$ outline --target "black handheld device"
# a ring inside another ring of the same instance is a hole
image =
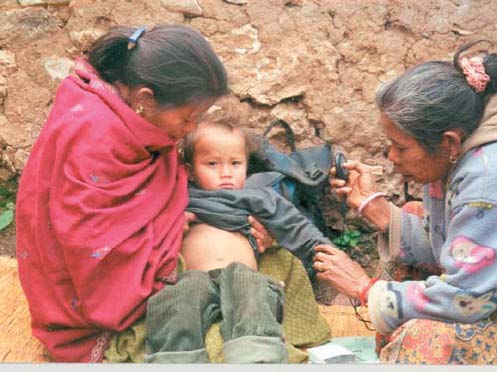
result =
[[[334,164],[336,171],[335,177],[344,181],[348,181],[349,172],[344,166],[344,164],[347,160],[344,154],[338,151],[334,156]],[[347,205],[345,199],[342,199],[340,206],[340,213],[342,217],[343,221],[343,228],[341,238],[344,239],[344,233],[347,229],[346,221]]]
[[[344,154],[340,152],[335,153],[334,161],[336,172],[336,178],[338,178],[347,181],[349,175],[348,171],[344,166],[344,164],[347,160]]]

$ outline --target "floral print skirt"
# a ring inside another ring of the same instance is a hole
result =
[[[497,364],[497,315],[490,319],[471,324],[447,323],[424,319],[414,319],[407,322],[388,336],[377,334],[377,351],[380,361],[386,363],[427,364]]]

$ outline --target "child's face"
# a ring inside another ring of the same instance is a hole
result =
[[[246,144],[243,135],[237,131],[231,131],[221,128],[207,128],[203,127],[200,133],[197,133],[198,139],[196,139],[193,160],[193,164],[187,165],[190,180],[195,182],[198,187],[205,190],[228,189],[242,189],[246,180],[247,161]]]

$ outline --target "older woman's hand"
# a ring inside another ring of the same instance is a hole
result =
[[[370,278],[359,264],[355,262],[344,252],[330,245],[319,245],[315,247],[316,254],[314,258],[313,268],[317,271],[316,279],[324,281],[332,287],[342,293],[351,298],[360,299],[361,291],[368,285]]]
[[[343,166],[349,170],[349,177],[348,182],[337,178],[332,178],[330,184],[335,190],[338,195],[344,195],[347,199],[347,203],[351,208],[358,209],[362,201],[369,196],[377,192],[376,179],[372,172],[371,167],[357,161],[349,160]],[[337,170],[333,167],[330,171],[334,176]]]
[[[251,227],[250,231],[256,240],[258,249],[262,255],[265,251],[265,250],[273,245],[274,239],[267,230],[258,220],[251,216],[249,216],[248,221]]]

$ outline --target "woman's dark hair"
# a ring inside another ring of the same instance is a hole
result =
[[[495,53],[485,55],[483,60],[485,71],[491,80],[483,92],[477,93],[468,83],[459,64],[459,58],[462,53],[476,44],[486,40],[481,40],[476,42],[462,46],[457,51],[452,62],[438,61],[431,61],[412,67],[399,77],[380,86],[376,94],[376,103],[380,111],[385,114],[402,130],[413,137],[430,153],[435,153],[445,131],[458,128],[462,129],[467,136],[473,133],[477,128],[482,117],[486,99],[489,95],[497,92],[497,57]]]
[[[176,106],[200,101],[209,98],[219,97],[227,93],[228,87],[227,76],[224,66],[207,41],[201,34],[193,29],[179,25],[159,25],[141,35],[132,49],[128,49],[129,38],[136,29],[122,25],[115,27],[95,41],[89,53],[88,61],[97,71],[102,79],[110,83],[118,81],[130,87],[134,87],[142,85],[151,89],[157,102],[163,107]]]

